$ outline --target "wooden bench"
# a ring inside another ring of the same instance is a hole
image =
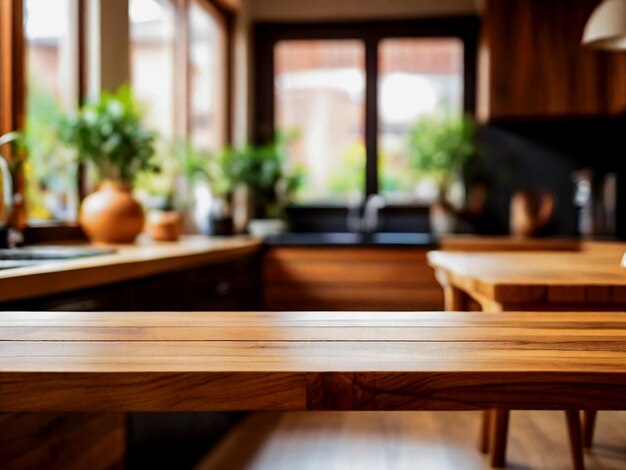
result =
[[[576,410],[583,409],[626,410],[626,316],[622,313],[524,313],[493,314],[478,312],[326,312],[126,313],[0,312],[0,413],[64,412],[213,411],[252,410],[481,410],[494,409]]]

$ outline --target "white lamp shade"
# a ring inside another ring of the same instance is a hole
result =
[[[584,31],[582,43],[587,46],[600,49],[615,50],[626,50],[626,0],[604,0],[594,11],[588,21]]]

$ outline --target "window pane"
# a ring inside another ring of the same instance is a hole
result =
[[[431,202],[436,195],[436,188],[417,184],[420,176],[412,169],[409,136],[412,129],[420,119],[431,116],[452,117],[461,116],[463,112],[463,42],[455,38],[432,39],[428,38],[412,38],[408,39],[388,39],[381,42],[379,48],[380,73],[379,78],[379,185],[381,193],[391,202]]]
[[[174,34],[175,20],[173,7],[169,0],[129,0],[130,31],[131,77],[134,96],[143,108],[147,125],[165,137],[172,137],[174,133],[175,116],[174,97],[174,61],[175,53]]]
[[[192,143],[198,148],[213,151],[218,150],[224,145],[225,103],[224,77],[225,73],[225,59],[224,54],[225,40],[223,27],[216,17],[208,10],[209,6],[197,1],[191,1],[189,9],[189,21],[190,29],[189,33],[190,75],[190,127]]]
[[[308,41],[284,41],[277,44],[275,51],[275,102],[277,130],[295,135],[290,146],[290,165],[304,173],[304,183],[295,198],[296,202],[303,203],[346,202],[349,198],[362,197],[364,192],[365,164],[364,130],[365,96],[364,46],[362,42],[351,40],[312,40]]]
[[[28,162],[25,168],[27,208],[29,219],[73,220],[76,215],[77,200],[76,191],[76,165],[72,160],[72,154],[57,138],[55,126],[62,112],[76,108],[78,95],[77,89],[76,18],[73,0],[25,0],[24,5],[24,26],[26,45],[27,88],[26,118],[26,133],[29,144]]]

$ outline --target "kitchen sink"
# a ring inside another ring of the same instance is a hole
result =
[[[335,232],[337,233],[286,233],[281,235],[269,236],[264,239],[265,243],[269,245],[280,246],[414,246],[431,248],[436,246],[436,240],[430,233],[400,233],[386,232],[364,233]]]
[[[36,246],[31,247],[0,249],[0,269],[5,269],[14,268],[39,264],[49,261],[54,261],[67,260],[116,253],[115,249],[88,246],[86,247],[60,246]]]

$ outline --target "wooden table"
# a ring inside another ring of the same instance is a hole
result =
[[[626,272],[619,264],[626,245],[617,243],[582,243],[580,251],[564,252],[513,252],[467,253],[432,252],[428,253],[428,260],[444,290],[446,310],[480,310],[490,312],[532,311],[549,311],[562,312],[567,322],[571,311],[626,311]],[[489,429],[488,418],[484,419],[482,449],[488,451],[487,434],[493,433],[491,448],[493,466],[503,466],[505,460],[508,411],[503,409],[495,412],[493,430]],[[587,413],[585,428],[585,445],[591,445],[595,412]],[[582,449],[572,457],[582,467]]]
[[[626,245],[613,244],[602,247],[577,252],[504,252],[482,253],[452,253],[437,251],[428,253],[428,262],[435,270],[437,278],[444,288],[447,310],[467,310],[469,301],[477,302],[484,311],[589,311],[598,310],[613,311],[626,310],[626,271],[619,265]]]
[[[594,407],[600,409],[626,409],[626,316],[614,313],[529,314],[441,313],[367,313],[363,312],[287,313],[124,313],[0,312],[0,412],[278,410],[471,410],[499,407],[518,409],[576,409]]]
[[[124,313],[0,312],[0,413],[0,417],[43,412],[225,411],[236,410],[482,410],[494,408],[515,409],[595,409],[626,410],[626,316],[619,313],[511,313],[507,315],[484,313],[371,312],[279,313]]]

